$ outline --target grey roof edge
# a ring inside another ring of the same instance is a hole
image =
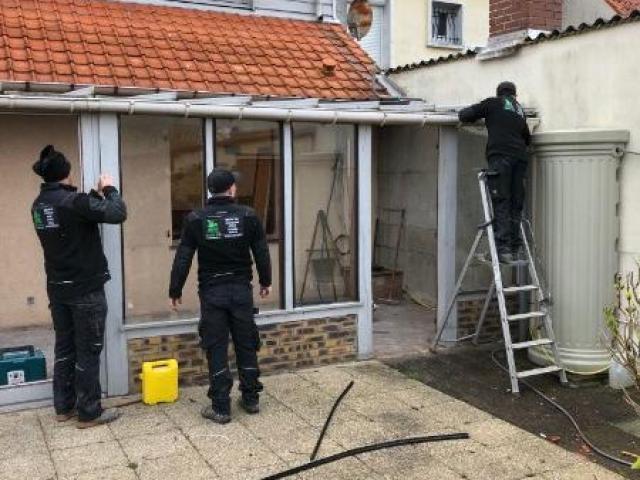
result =
[[[602,18],[598,18],[591,24],[583,23],[577,26],[570,26],[562,30],[555,30],[545,33],[541,33],[534,38],[527,38],[518,46],[521,47],[535,45],[547,41],[556,40],[567,37],[591,32],[605,28],[610,28],[616,26],[640,21],[640,10],[634,10],[627,16],[616,15],[608,20]],[[482,48],[474,48],[455,54],[403,65],[387,69],[384,74],[393,74],[420,69],[443,63],[474,57],[482,52]]]

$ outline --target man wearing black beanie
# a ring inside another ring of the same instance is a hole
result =
[[[55,335],[55,359],[53,384],[55,409],[58,421],[66,421],[78,415],[78,428],[86,428],[111,422],[119,417],[118,410],[103,410],[101,405],[100,362],[107,309],[104,285],[110,278],[106,258],[103,252],[98,224],[103,223],[119,224],[126,220],[126,207],[113,183],[112,176],[102,174],[96,189],[87,194],[78,192],[70,183],[71,164],[64,155],[49,144],[43,150],[31,169],[43,179],[40,193],[32,206],[31,213],[35,229],[43,248],[49,300]]]
[[[486,153],[490,170],[495,171],[499,175],[489,177],[489,186],[494,212],[494,230],[499,259],[504,263],[512,262],[522,245],[520,233],[520,225],[525,195],[525,179],[528,166],[528,150],[531,140],[531,136],[523,109],[516,99],[517,93],[515,84],[505,81],[498,85],[495,97],[491,97],[460,111],[459,116],[460,121],[472,123],[484,118],[488,132],[488,140]]]

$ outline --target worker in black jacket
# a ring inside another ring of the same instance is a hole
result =
[[[126,220],[126,208],[109,175],[101,175],[97,188],[88,194],[78,192],[69,179],[71,165],[64,155],[49,145],[42,150],[39,160],[34,163],[33,171],[44,180],[39,196],[33,203],[31,211],[32,220],[43,249],[49,301],[55,334],[55,359],[53,384],[55,409],[58,421],[66,421],[78,414],[78,428],[86,428],[111,422],[119,417],[118,410],[103,410],[101,405],[100,356],[103,346],[107,305],[103,286],[110,278],[106,259],[104,254],[98,225],[102,223],[120,224]]]
[[[522,107],[516,99],[516,86],[511,82],[501,82],[497,89],[497,96],[488,98],[479,103],[464,109],[459,113],[459,121],[471,123],[484,118],[488,133],[488,140],[486,153],[490,170],[497,172],[498,176],[489,176],[489,186],[494,208],[494,230],[499,259],[503,262],[511,262],[522,244],[519,228],[525,196],[525,178],[528,166],[528,150],[531,140],[531,136]]]
[[[231,172],[216,168],[208,177],[207,184],[212,196],[204,208],[193,211],[186,217],[181,239],[172,268],[169,294],[171,307],[176,309],[181,300],[183,287],[187,278],[194,253],[198,252],[198,277],[201,306],[201,318],[199,326],[201,345],[207,356],[210,380],[209,397],[213,403],[202,410],[202,416],[218,423],[230,422],[230,393],[233,383],[228,363],[229,332],[233,341],[242,397],[239,405],[246,411],[253,414],[259,412],[259,392],[263,390],[259,378],[257,352],[260,346],[259,334],[254,319],[254,310],[252,288],[252,253],[256,264],[260,286],[260,295],[264,298],[270,294],[271,282],[271,261],[263,226],[253,210],[235,202],[236,191],[235,178]]]

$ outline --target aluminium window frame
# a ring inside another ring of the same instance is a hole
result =
[[[429,4],[427,14],[427,47],[455,50],[460,50],[464,49],[464,41],[465,37],[464,32],[464,25],[465,5],[459,1],[455,0],[429,0]],[[437,3],[446,6],[456,7],[458,11],[458,21],[460,33],[460,42],[456,43],[434,40],[433,37],[433,13]]]

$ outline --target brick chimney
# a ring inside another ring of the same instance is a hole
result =
[[[548,31],[562,28],[562,8],[563,0],[490,0],[490,36],[492,40],[500,36],[517,32]]]

